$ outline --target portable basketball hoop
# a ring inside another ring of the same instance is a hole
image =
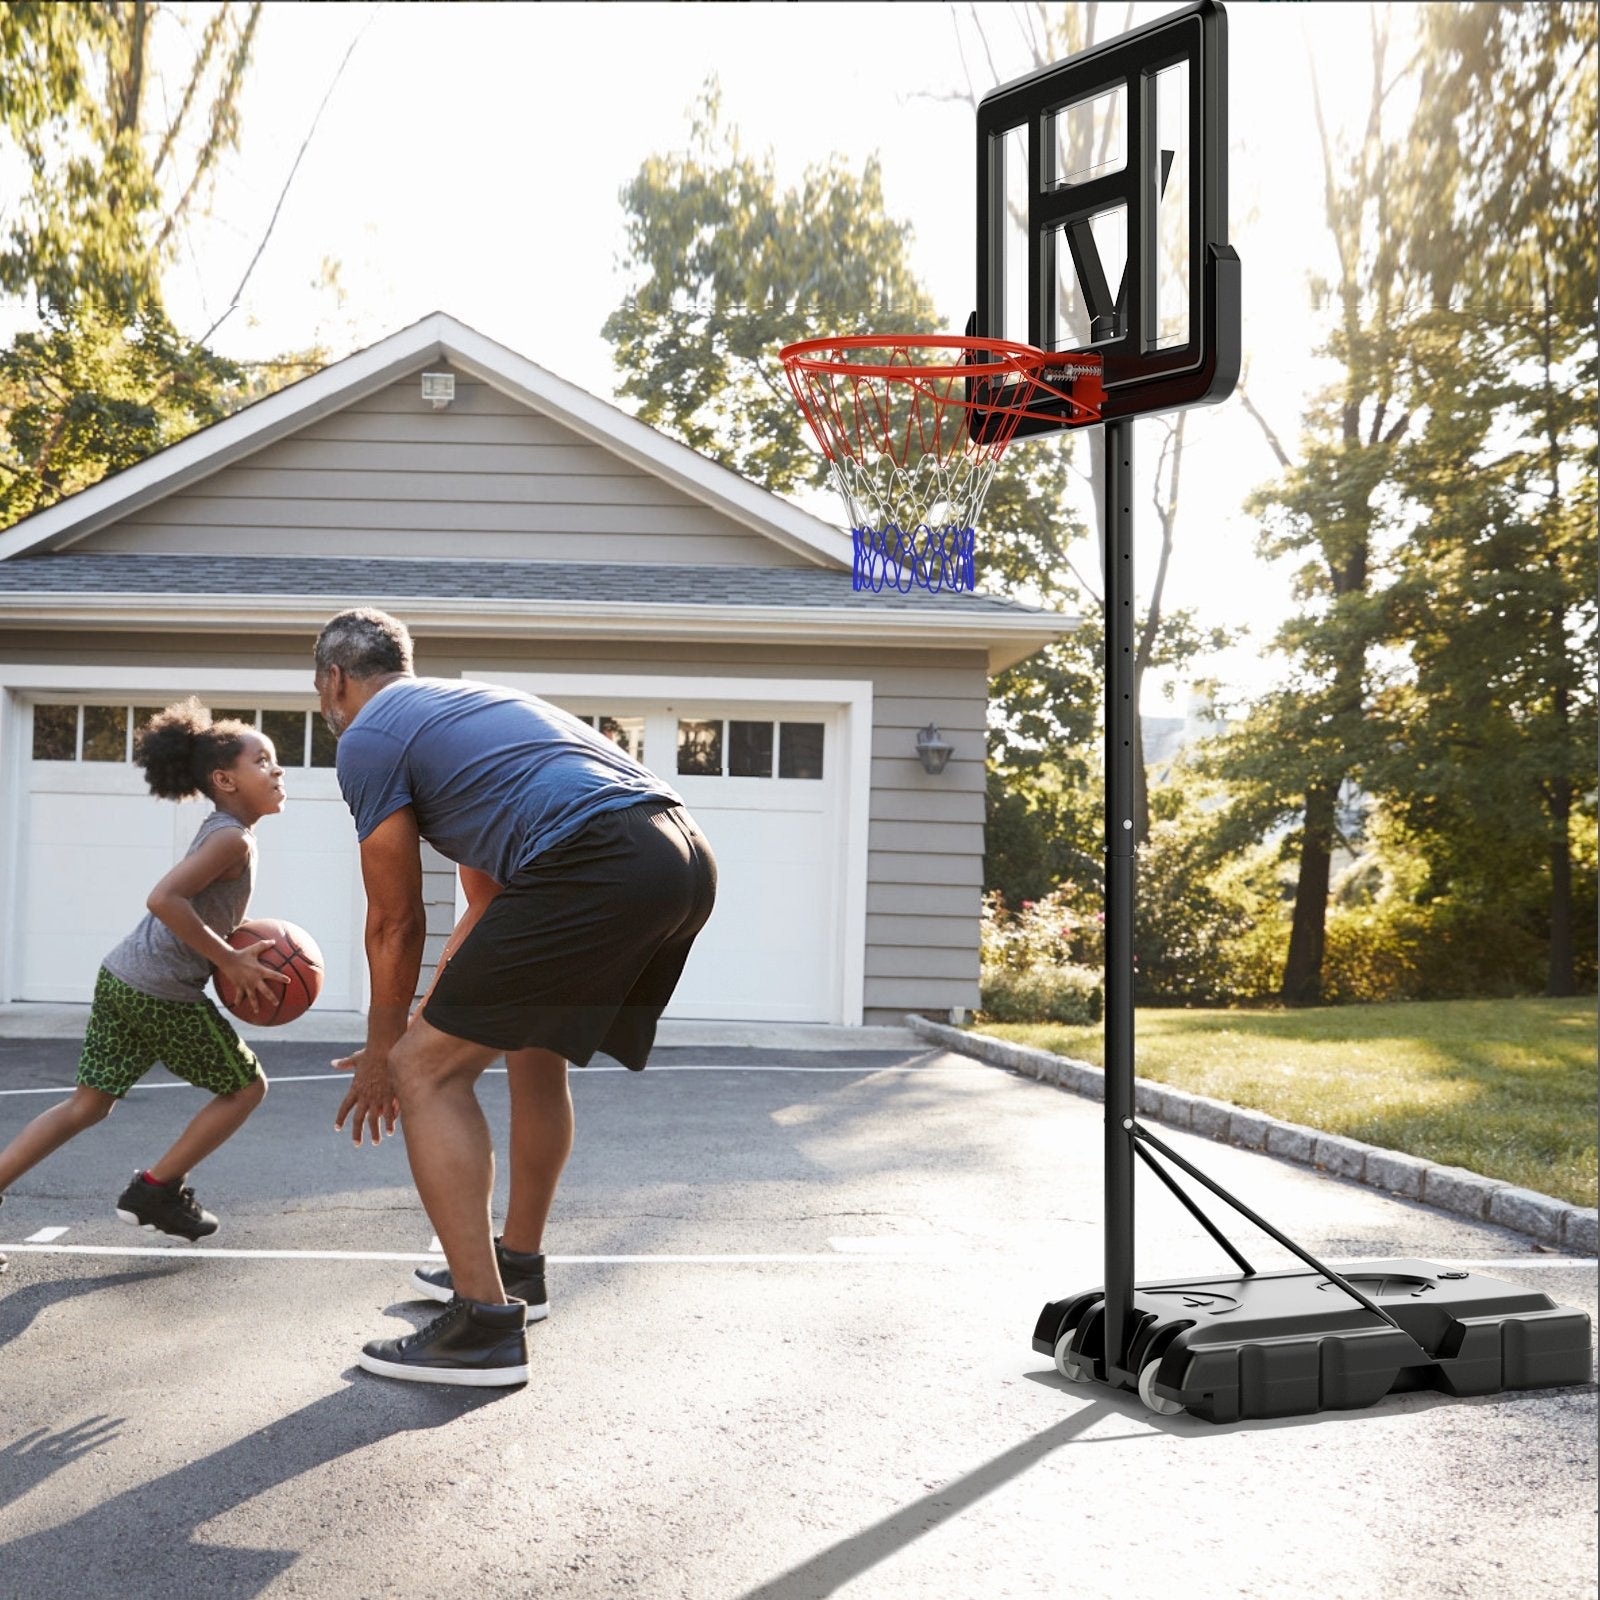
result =
[[[789,344],[780,353],[792,391],[828,464],[850,520],[854,551],[852,582],[854,590],[911,589],[970,591],[975,587],[975,525],[997,465],[1024,420],[1064,427],[1098,422],[1103,396],[1101,358],[1086,351],[1063,356],[1007,340],[931,334],[868,334],[811,339]]]

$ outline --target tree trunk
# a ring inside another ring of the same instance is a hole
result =
[[[1549,963],[1546,994],[1553,997],[1570,997],[1576,993],[1575,961],[1572,922],[1572,870],[1570,848],[1571,788],[1566,782],[1554,784],[1551,807],[1555,829],[1550,848],[1550,930]]]
[[[1281,992],[1283,1003],[1291,1005],[1321,1004],[1326,909],[1329,890],[1338,784],[1324,784],[1314,787],[1307,793],[1292,927]]]
[[[1142,845],[1148,842],[1150,827],[1148,775],[1145,767],[1142,716],[1138,706],[1141,676],[1136,674],[1134,682],[1134,708],[1132,721],[1133,769],[1133,819],[1135,823],[1135,844]]]

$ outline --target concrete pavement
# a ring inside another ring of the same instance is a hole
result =
[[[359,1151],[329,1127],[343,1080],[325,1070],[331,1041],[288,1041],[263,1052],[276,1083],[260,1113],[195,1176],[226,1230],[199,1248],[170,1246],[112,1220],[110,1203],[130,1167],[196,1100],[158,1073],[112,1119],[23,1179],[0,1210],[0,1247],[13,1255],[0,1306],[0,1598],[317,1596],[759,1600],[992,1600],[1057,1592],[1130,1600],[1586,1597],[1595,1593],[1595,1386],[1451,1400],[1427,1393],[1393,1396],[1362,1412],[1216,1427],[1066,1384],[1028,1342],[1041,1303],[1100,1280],[1100,1105],[925,1045],[868,1051],[663,1047],[646,1073],[574,1072],[579,1141],[550,1231],[552,1318],[533,1331],[534,1383],[499,1396],[418,1389],[358,1372],[358,1343],[423,1321],[404,1280],[430,1243],[398,1141]],[[1595,1314],[1595,1263],[1535,1252],[1519,1234],[1176,1129],[1172,1144],[1333,1265],[1394,1255],[1477,1263]],[[77,1041],[0,1040],[0,1138],[70,1082]],[[1141,1184],[1140,1277],[1207,1271],[1220,1257],[1175,1203]],[[503,1149],[504,1076],[487,1076],[481,1099]]]

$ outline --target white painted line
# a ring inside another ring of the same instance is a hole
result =
[[[442,1245],[436,1234],[430,1238],[431,1239],[427,1248],[430,1254],[442,1254]]]
[[[44,1244],[55,1241],[70,1231],[68,1227],[55,1226],[43,1228],[28,1237],[27,1243]]]
[[[132,1247],[35,1243],[32,1239],[18,1244],[0,1243],[0,1250],[53,1255],[76,1255],[126,1257],[179,1257],[189,1259],[229,1259],[429,1262],[431,1256],[425,1253],[345,1250],[243,1249],[187,1245]],[[727,1265],[732,1264],[800,1264],[851,1261],[930,1261],[930,1252],[914,1248],[918,1240],[886,1241],[872,1241],[875,1248],[835,1250],[828,1253],[681,1253],[611,1255],[548,1255],[547,1262],[560,1265],[661,1264]],[[1469,1260],[1436,1257],[1434,1265],[1492,1269],[1541,1268],[1563,1269],[1596,1268],[1597,1261],[1589,1257],[1522,1257]],[[912,1247],[897,1255],[875,1246],[892,1242]],[[1359,1272],[1362,1262],[1344,1264],[1335,1270]]]
[[[297,1260],[426,1262],[432,1257],[414,1252],[245,1249],[183,1245],[139,1247],[32,1244],[0,1244],[0,1250],[23,1253],[117,1257],[174,1257],[192,1260]],[[926,1263],[927,1255],[908,1256],[788,1253],[721,1254],[549,1255],[546,1263],[559,1265],[666,1264],[724,1265],[733,1264],[802,1264],[873,1260],[913,1260]]]
[[[882,1074],[991,1076],[995,1070],[986,1066],[963,1067],[851,1066],[783,1066],[700,1064],[676,1064],[648,1067],[645,1073],[656,1076],[684,1072],[772,1074],[843,1074],[869,1077]],[[267,1075],[272,1086],[291,1083],[328,1081],[351,1082],[349,1072],[311,1074]],[[585,1068],[574,1068],[569,1076],[575,1082],[588,1075],[614,1073],[635,1077],[642,1076],[621,1066],[592,1066]],[[54,1087],[0,1090],[0,1096],[61,1095],[73,1092],[73,1084]],[[183,1082],[136,1083],[130,1094],[151,1090],[191,1089],[193,1085]],[[486,1075],[505,1075],[506,1069],[502,1067],[486,1068]]]

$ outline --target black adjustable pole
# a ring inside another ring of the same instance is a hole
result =
[[[1133,706],[1135,621],[1133,575],[1133,420],[1124,417],[1104,424],[1105,722],[1104,1055],[1105,1093],[1105,1356],[1108,1381],[1122,1374],[1133,1298],[1134,1256],[1134,1086],[1133,927],[1135,874]]]

